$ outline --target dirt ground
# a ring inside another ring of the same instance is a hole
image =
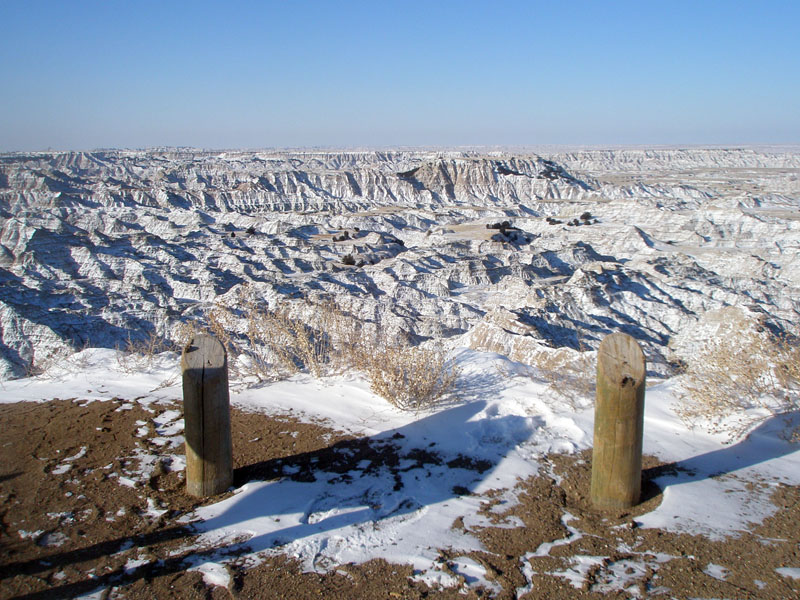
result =
[[[548,456],[541,476],[520,483],[520,503],[505,513],[497,513],[498,498],[485,495],[485,513],[498,521],[498,526],[470,531],[484,542],[485,551],[472,553],[498,587],[495,591],[472,587],[435,589],[413,579],[412,567],[375,560],[359,565],[341,565],[329,573],[303,573],[299,565],[284,557],[272,558],[253,568],[231,557],[231,588],[206,585],[198,572],[186,571],[186,548],[194,533],[178,520],[199,503],[185,494],[179,447],[170,446],[151,424],[160,417],[177,417],[180,406],[154,403],[147,407],[119,399],[91,402],[71,399],[0,405],[0,598],[69,598],[94,592],[97,598],[444,598],[738,598],[800,598],[800,581],[778,575],[776,567],[800,565],[800,489],[780,485],[772,498],[779,511],[753,530],[723,541],[636,527],[635,516],[651,510],[661,501],[661,491],[649,481],[671,467],[646,459],[643,503],[628,513],[595,513],[587,500],[591,467],[588,454]],[[343,454],[331,449],[347,445],[349,461],[369,460],[392,465],[392,446],[350,437],[318,425],[302,423],[288,415],[277,418],[233,409],[235,482],[280,477],[282,464],[291,463],[294,478],[313,477],[313,469],[348,470],[353,464],[338,464]],[[599,557],[578,576],[578,588],[566,577],[590,557]],[[513,514],[525,527],[503,528],[500,522]],[[627,590],[608,589],[610,578],[628,580]],[[443,549],[440,562],[446,570],[452,557]],[[556,542],[548,553],[534,551],[546,542]],[[421,450],[419,460],[435,462],[438,458]],[[143,461],[148,464],[146,479],[141,479]],[[465,527],[459,518],[452,527]]]

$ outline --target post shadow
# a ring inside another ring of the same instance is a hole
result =
[[[138,534],[99,542],[86,547],[53,554],[23,561],[19,561],[0,566],[0,580],[20,575],[33,576],[38,573],[54,568],[61,569],[69,565],[93,560],[120,552],[129,544],[133,548],[142,548],[169,541],[195,535],[191,528],[183,526],[175,526],[148,533]],[[52,588],[41,593],[34,593],[16,597],[19,598],[52,598],[71,597],[78,593],[85,593],[95,589],[105,581],[110,585],[116,585],[115,578],[125,574],[124,567],[119,570],[94,579]]]
[[[248,483],[274,482],[230,505],[225,512],[204,522],[202,527],[197,523],[97,543],[91,546],[0,567],[0,579],[20,574],[34,574],[48,569],[96,559],[120,551],[124,546],[143,547],[179,538],[191,538],[208,531],[255,517],[273,516],[278,517],[290,511],[272,508],[281,504],[287,483],[301,490],[308,486],[314,501],[303,507],[290,507],[292,512],[305,512],[302,522],[246,540],[201,550],[188,547],[182,554],[130,569],[122,567],[94,579],[69,583],[17,597],[26,600],[74,597],[104,587],[126,585],[144,578],[152,578],[183,571],[198,558],[217,560],[247,552],[256,552],[278,547],[309,536],[340,528],[409,514],[428,506],[470,494],[485,480],[508,453],[531,436],[538,421],[515,415],[471,420],[488,405],[483,400],[457,405],[403,426],[370,436],[340,441],[319,450],[269,459],[234,470],[234,486],[240,487]],[[330,494],[329,489],[356,486],[354,494]],[[341,511],[312,523],[314,512],[323,515],[329,511]],[[424,481],[424,485],[414,485],[414,495],[407,492],[409,483]],[[478,457],[459,451],[480,448]],[[446,470],[448,477],[440,477]]]
[[[766,419],[743,439],[737,443],[693,457],[646,469],[643,472],[643,480],[653,482],[660,488],[708,479],[714,477],[728,474],[799,451],[800,445],[783,438],[787,431],[800,426],[800,411],[792,411]]]
[[[275,480],[276,485],[266,485],[235,500],[220,514],[203,522],[199,530],[211,531],[254,519],[270,518],[279,523],[281,515],[302,515],[297,522],[228,546],[249,552],[261,552],[342,527],[380,521],[412,513],[423,508],[472,494],[514,447],[528,439],[539,422],[534,419],[513,415],[475,420],[470,419],[487,407],[484,400],[453,407],[406,425],[372,436],[338,442],[326,448],[281,459],[272,459],[237,469],[233,481],[238,488],[250,482]],[[287,496],[302,497],[305,490],[307,500],[303,506],[288,505]],[[469,450],[479,448],[478,457],[457,449]]]
[[[211,558],[218,555],[218,548],[213,548],[208,550],[194,551],[145,564],[133,569],[127,569],[124,565],[114,571],[91,578],[55,586],[39,591],[15,596],[8,600],[50,600],[71,599],[79,597],[95,592],[99,589],[130,584],[140,579],[152,579],[161,575],[177,573],[186,570],[188,559],[194,557],[206,557]]]

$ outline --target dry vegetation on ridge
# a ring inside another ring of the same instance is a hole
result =
[[[365,324],[343,311],[331,301],[316,304],[308,301],[298,303],[292,307],[270,308],[246,291],[240,294],[233,306],[219,305],[209,314],[209,330],[224,344],[229,356],[229,366],[235,378],[260,382],[280,380],[300,372],[306,372],[317,378],[355,370],[365,374],[374,392],[399,408],[407,410],[418,410],[431,407],[444,400],[455,390],[459,370],[441,348],[413,346],[401,338],[392,339],[380,325]]]
[[[148,368],[159,351],[180,350],[194,334],[205,331],[215,335],[227,349],[231,380],[247,383],[261,383],[282,380],[303,371],[317,378],[353,371],[364,373],[374,392],[402,410],[419,410],[432,407],[455,393],[460,370],[441,348],[434,346],[413,346],[402,338],[392,339],[380,325],[365,323],[346,313],[331,300],[315,303],[307,299],[272,310],[246,287],[228,304],[219,303],[209,314],[205,325],[183,325],[178,331],[179,342],[173,343],[154,333],[138,341],[130,340],[118,357],[119,365],[128,373]],[[731,437],[742,435],[762,419],[800,409],[800,347],[794,337],[774,335],[762,322],[728,322],[719,334],[705,341],[693,361],[685,366],[681,383],[682,392],[676,410],[688,425],[702,424],[714,431],[727,432]],[[595,353],[582,344],[580,352],[565,348],[540,353],[532,366],[531,376],[546,383],[549,390],[578,409],[594,397]],[[792,440],[800,440],[800,430],[787,431]]]
[[[775,335],[761,323],[727,323],[727,331],[706,341],[698,352],[696,360],[687,365],[682,384],[684,390],[677,410],[682,419],[690,424],[701,422],[715,431],[726,432],[732,437],[743,435],[759,421],[774,415],[786,414],[800,410],[800,346],[795,338]],[[786,431],[791,440],[800,442],[800,427]]]

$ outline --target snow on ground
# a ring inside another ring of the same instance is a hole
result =
[[[307,570],[327,570],[341,564],[378,558],[413,565],[420,580],[455,585],[455,577],[441,568],[439,548],[451,551],[449,569],[470,582],[492,587],[481,565],[465,555],[482,544],[467,531],[488,521],[480,512],[483,492],[499,489],[505,508],[515,501],[514,484],[538,473],[540,458],[551,452],[571,453],[591,447],[593,416],[588,398],[577,411],[541,384],[527,377],[509,376],[518,367],[499,355],[462,350],[458,356],[465,382],[459,401],[419,414],[398,411],[370,392],[367,384],[355,376],[317,380],[304,376],[260,388],[231,389],[231,401],[238,407],[270,414],[290,414],[397,447],[401,463],[395,473],[367,462],[349,474],[316,470],[314,481],[295,481],[288,477],[266,482],[250,481],[222,501],[204,506],[184,518],[200,533],[197,548],[219,548],[214,554],[203,553],[194,566],[209,583],[225,585],[228,575],[223,565],[229,556],[246,557],[252,564],[268,554],[283,554],[301,560]],[[776,510],[768,498],[777,483],[800,485],[800,446],[781,439],[785,424],[779,417],[765,421],[745,439],[727,443],[726,437],[688,429],[674,414],[675,382],[668,379],[647,389],[644,452],[674,463],[675,469],[656,480],[664,491],[662,503],[652,512],[637,517],[638,526],[723,538],[758,523]],[[181,401],[176,354],[160,354],[150,368],[135,374],[123,372],[113,350],[86,350],[43,376],[0,383],[0,402],[46,401],[55,397],[102,400],[117,397],[146,405]],[[182,443],[182,422],[177,411],[165,411],[153,425],[167,447]],[[562,576],[576,579],[600,559],[586,556]],[[619,578],[601,582],[605,589],[625,589],[630,565],[619,565]],[[414,460],[414,453],[422,448],[436,453],[443,461]],[[530,556],[546,556],[558,541],[530,549]],[[797,577],[800,564],[784,568],[786,577]],[[569,525],[570,515],[563,516],[571,537],[581,534]],[[725,572],[709,564],[714,576],[725,577]],[[152,468],[152,461],[142,460],[142,469]],[[464,529],[451,527],[461,517]],[[505,526],[516,526],[510,518]]]

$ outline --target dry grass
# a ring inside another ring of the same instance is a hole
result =
[[[28,364],[26,365],[24,377],[28,378],[33,377],[56,375],[65,371],[73,372],[85,369],[87,360],[81,353],[88,348],[88,342],[84,342],[82,346],[78,348],[64,347],[49,352],[43,356],[41,354],[37,355],[35,349],[32,351],[32,355]]]
[[[688,364],[682,384],[683,390],[677,410],[680,417],[691,424],[703,423],[712,431],[728,433],[732,436],[742,435],[756,423],[768,417],[800,410],[800,348],[795,340],[776,337],[760,324],[750,324],[706,342],[693,361]],[[800,428],[786,432],[793,439],[800,442]]]
[[[449,397],[453,392],[460,373],[458,369],[441,349],[433,349],[403,345],[393,345],[386,347],[378,348],[370,354],[365,368],[373,391],[399,408],[406,410],[420,410],[434,406]]]
[[[554,352],[540,355],[535,365],[537,377],[546,382],[550,391],[564,400],[574,409],[583,408],[594,399],[596,379],[596,352],[586,350],[581,352],[573,351],[562,351]]]
[[[69,356],[69,352],[53,352],[43,358],[37,355],[33,349],[31,356],[24,369],[24,377],[29,378],[41,376],[46,374],[58,366]]]
[[[197,333],[211,333],[222,343],[227,353],[230,380],[245,384],[280,381],[302,371],[319,378],[357,370],[367,377],[374,392],[403,410],[421,410],[435,405],[454,393],[459,371],[442,349],[415,347],[405,342],[389,341],[390,337],[379,325],[364,324],[331,301],[313,302],[306,300],[296,301],[271,310],[248,286],[241,286],[239,294],[229,299],[227,304],[218,304],[209,312],[206,323],[193,322],[182,324],[173,331],[171,338],[154,330],[148,335],[136,338],[131,335],[117,353],[118,368],[123,372],[134,373],[152,368],[157,356],[166,351],[180,351]],[[158,386],[165,387],[177,383],[180,373],[179,368]],[[52,362],[61,365],[66,358],[57,355]],[[37,373],[45,370],[37,364]]]
[[[283,379],[304,371],[316,378],[358,370],[366,375],[373,391],[401,409],[418,410],[432,406],[446,398],[454,391],[459,370],[448,360],[444,351],[388,341],[388,336],[380,326],[368,327],[356,318],[346,313],[331,301],[316,303],[304,299],[272,310],[247,287],[227,306],[219,305],[209,313],[208,330],[222,342],[228,352],[230,377],[241,381],[269,382]]]
[[[117,348],[117,364],[122,372],[133,373],[148,369],[152,367],[155,357],[162,352],[175,351],[179,348],[168,338],[159,334],[155,329],[146,336],[139,338],[134,338],[129,334],[127,341],[122,347]]]
[[[560,348],[556,350],[543,350],[536,355],[531,362],[533,369],[532,378],[546,383],[549,391],[562,400],[575,411],[586,407],[594,401],[596,384],[596,353],[584,341],[579,330],[578,335],[578,351],[570,348]]]
[[[271,310],[247,289],[236,300],[234,308],[220,305],[210,312],[208,319],[209,329],[224,345],[229,356],[229,367],[234,377],[253,378],[260,382],[281,380],[303,370],[317,377],[329,374],[334,367],[334,343],[328,326],[334,326],[335,315],[331,306],[307,304],[303,305],[305,319],[294,315],[288,306]]]

